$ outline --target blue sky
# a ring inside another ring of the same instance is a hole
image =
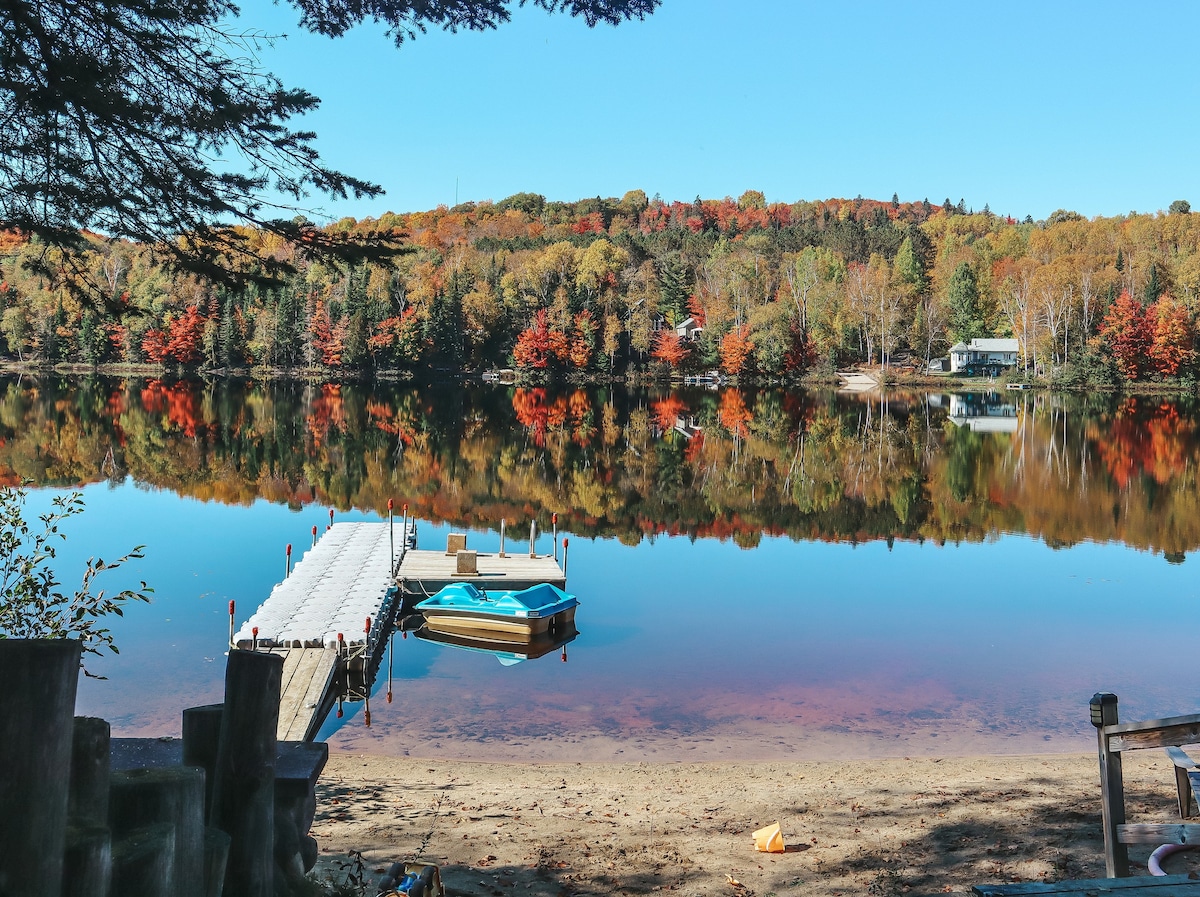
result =
[[[383,184],[388,195],[371,201],[318,204],[329,216],[374,216],[532,191],[556,200],[619,195],[635,187],[668,199],[718,198],[758,188],[772,201],[850,197],[950,200],[1004,214],[1042,218],[1061,207],[1090,216],[1159,211],[1181,197],[1200,207],[1196,156],[1200,83],[1191,60],[1200,19],[1200,4],[1032,3],[812,3],[795,0],[665,0],[653,17],[614,28],[518,8],[510,24],[485,34],[431,32],[396,50],[378,28],[362,27],[336,41],[299,32],[292,7],[244,8],[242,23],[290,34],[262,59],[288,85],[305,87],[323,99],[323,108],[303,119],[328,164]]]

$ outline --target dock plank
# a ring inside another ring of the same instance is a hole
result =
[[[308,730],[314,726],[314,720],[337,667],[337,652],[327,648],[293,648],[288,651],[289,659],[296,658],[294,666],[295,671],[286,690],[281,693],[280,712],[277,733],[279,739],[286,741],[305,741]]]
[[[337,652],[326,648],[320,657],[318,666],[314,671],[302,700],[301,706],[304,710],[304,715],[297,714],[297,721],[290,731],[289,740],[309,741],[315,738],[323,719],[323,710],[332,699],[331,691],[339,666]]]
[[[527,552],[509,553],[502,557],[497,553],[477,553],[477,575],[460,575],[456,573],[456,558],[441,551],[423,550],[410,550],[405,553],[396,574],[407,594],[421,597],[428,596],[452,582],[468,582],[482,589],[523,589],[541,583],[548,583],[564,589],[566,577],[557,560],[552,555],[540,555],[531,558]]]

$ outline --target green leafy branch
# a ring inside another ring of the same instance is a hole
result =
[[[56,496],[49,511],[39,516],[41,531],[34,529],[26,519],[27,485],[17,487],[0,487],[0,638],[72,638],[80,640],[85,654],[119,653],[110,629],[103,624],[108,617],[123,616],[123,606],[132,601],[149,602],[153,590],[143,580],[139,587],[110,594],[104,590],[93,591],[98,574],[116,569],[128,561],[143,559],[143,546],[138,546],[113,562],[94,557],[87,560],[79,589],[65,593],[52,567],[60,542],[67,537],[59,528],[66,520],[84,512],[83,496],[78,492]],[[84,675],[103,678],[88,672],[85,666]]]

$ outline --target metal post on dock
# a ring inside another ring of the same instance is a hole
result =
[[[502,558],[506,557],[505,550],[505,520],[503,517],[500,522],[500,540],[499,557]]]
[[[394,509],[393,499],[389,498],[387,506],[388,508],[388,517],[389,531],[390,561],[391,569],[394,569],[395,563],[394,532],[394,520],[393,507]]]
[[[256,626],[252,628],[252,650],[257,651],[258,647],[258,638],[259,628]]]
[[[402,537],[404,541],[404,547],[406,551],[409,544],[408,533],[408,504],[405,502],[402,506]]]
[[[235,600],[230,600],[228,605],[229,609],[229,646],[234,648],[235,622]]]
[[[565,536],[562,541],[563,553],[562,566],[565,581],[567,566],[568,539]]]
[[[536,540],[536,526],[537,528],[536,520],[531,520],[530,537],[530,558],[536,558],[535,544]]]
[[[552,548],[554,559],[557,562],[557,524],[558,516],[556,511],[552,515]]]
[[[315,548],[318,540],[317,532],[318,534],[318,527],[315,525],[313,525],[312,530],[312,544]]]
[[[334,509],[331,508],[329,511],[329,518],[330,522],[328,528],[331,529],[334,521]]]
[[[286,557],[285,572],[285,579],[290,575],[291,563],[292,547],[292,543],[287,543],[285,553]]]

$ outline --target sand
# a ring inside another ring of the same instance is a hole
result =
[[[312,832],[322,849],[317,875],[341,881],[354,871],[358,852],[370,882],[392,861],[419,858],[440,865],[447,892],[464,895],[612,895],[666,891],[689,895],[887,895],[967,892],[978,883],[1103,877],[1104,871],[1096,758],[1088,754],[790,762],[632,763],[491,763],[334,753],[319,785],[319,808]],[[1131,821],[1171,821],[1175,815],[1172,767],[1160,751],[1126,754],[1126,801]],[[780,822],[788,850],[780,855],[755,852],[750,833],[773,822]],[[1187,853],[1172,859],[1168,870],[1183,872],[1200,863]],[[1151,848],[1133,848],[1130,855],[1142,874]]]

